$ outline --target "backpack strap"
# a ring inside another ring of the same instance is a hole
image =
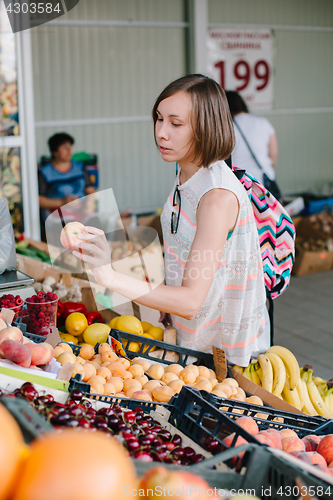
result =
[[[253,158],[260,170],[263,170],[262,166],[261,166],[256,157],[248,142],[239,126],[234,118],[233,121],[241,135],[245,143],[251,154]]]

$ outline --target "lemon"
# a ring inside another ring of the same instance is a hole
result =
[[[119,318],[119,316],[117,316],[111,320],[108,325],[111,328],[109,329],[115,328],[115,324],[116,322]]]
[[[161,327],[154,327],[154,326],[148,330],[147,333],[152,336],[152,338],[159,341],[163,341],[164,331]]]
[[[59,335],[60,337],[64,342],[78,344],[78,339],[72,335],[71,334],[67,334],[61,333]]]
[[[140,348],[141,347],[139,343],[135,342],[132,342],[131,340],[129,350],[132,352],[139,352]]]
[[[143,321],[141,321],[141,324],[144,332],[148,332],[149,329],[153,327],[153,325],[151,323]]]
[[[79,312],[74,312],[76,313],[72,313],[66,318],[65,322],[65,326],[68,333],[72,335],[77,336],[81,335],[86,329],[88,325],[87,320],[87,319],[84,314]]]
[[[101,323],[94,323],[86,328],[83,334],[84,341],[89,344],[95,347],[96,343],[105,343],[107,340],[110,332],[110,328],[108,325]]]
[[[148,338],[154,340],[154,337],[151,335],[147,333],[144,333],[143,337]],[[150,346],[148,345],[144,345],[143,352],[145,352]],[[150,351],[151,352],[155,349],[155,345]]]
[[[141,323],[135,316],[131,315],[123,315],[119,317],[115,323],[114,328],[126,332],[138,335],[142,335],[143,331],[143,329]]]

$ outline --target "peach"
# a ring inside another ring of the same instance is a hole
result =
[[[313,465],[314,464],[321,464],[325,466],[327,466],[327,464],[325,458],[320,454],[315,451],[310,451],[306,453],[309,457]]]
[[[227,449],[228,448],[230,447],[235,436],[235,433],[233,433],[224,438],[222,442],[226,445]],[[235,447],[237,447],[248,443],[246,439],[241,436],[238,436],[237,441],[236,439]]]
[[[316,451],[318,447],[319,443],[314,439],[310,437],[303,437],[302,440],[304,442],[305,446],[305,451],[309,452]]]
[[[323,465],[324,464],[313,464],[313,467],[317,468],[317,469],[322,471],[328,474],[330,473],[327,471],[329,471],[328,467]]]
[[[96,374],[103,377],[107,383],[111,377],[111,371],[106,367],[99,367],[101,368],[97,369]]]
[[[111,370],[112,376],[118,376],[123,377],[125,373],[125,368],[121,362],[119,361],[115,361],[110,363],[109,362],[108,369]]]
[[[236,423],[250,434],[253,435],[257,434],[260,431],[256,422],[252,417],[248,416],[243,416],[238,418],[237,417]]]
[[[87,345],[82,346],[80,350],[80,357],[86,360],[90,360],[94,355],[95,352],[93,347],[91,345],[85,344]]]
[[[184,368],[182,366],[178,364],[171,364],[165,368],[165,373],[173,373],[177,375],[178,378],[180,373]]]
[[[274,445],[272,440],[266,435],[259,433],[255,436],[255,437],[259,442],[268,446],[274,448]]]
[[[333,469],[333,461],[329,463],[328,468]]]
[[[160,402],[169,402],[170,400],[175,394],[174,390],[171,387],[167,386],[163,386],[161,387],[156,387],[152,392],[154,400]]]
[[[108,381],[108,383],[113,385],[115,387],[116,393],[120,393],[122,391],[124,383],[122,379],[118,377],[111,377]]]
[[[333,460],[333,434],[328,434],[322,438],[318,446],[317,451],[319,454],[323,456],[327,464],[330,464]]]
[[[321,436],[313,434],[308,434],[310,435],[307,435],[302,438],[303,440],[309,438],[313,439],[319,444],[323,436]]]
[[[112,395],[112,396],[116,394],[116,390],[114,385],[111,383],[108,382],[104,384],[104,395]]]
[[[31,342],[30,341],[27,337],[23,336],[22,341],[23,344],[27,344]]]
[[[66,224],[66,225],[62,230],[60,236],[60,242],[66,249],[73,250],[75,249],[75,245],[77,242],[82,244],[82,240],[78,239],[78,235],[83,234],[87,234],[85,227],[82,223],[76,221],[70,222]]]
[[[62,343],[59,343],[57,347],[61,347],[63,350],[63,351],[72,353],[73,352],[71,346],[68,344],[64,342],[60,342]]]
[[[294,430],[287,428],[285,428],[280,431],[284,436],[285,437],[298,437],[296,432]]]
[[[112,352],[112,347],[107,343],[101,343],[98,347],[98,354],[102,355],[105,352],[107,352],[111,350]]]
[[[289,452],[292,451],[305,451],[305,445],[303,441],[299,438],[296,436],[287,436],[289,437],[284,437],[281,442],[283,451]]]
[[[148,377],[145,375],[140,376],[134,377],[134,379],[139,381],[143,387],[149,380]]]
[[[96,375],[96,370],[95,366],[91,363],[86,363],[84,366],[84,371],[85,373],[83,379],[82,377],[82,381],[87,382],[91,377]]]
[[[83,365],[75,361],[72,374],[72,377],[75,377],[76,374],[80,374],[81,376],[81,380],[82,380],[85,374],[85,370]]]
[[[169,383],[170,382],[174,380],[179,380],[178,376],[174,373],[170,372],[165,372],[161,379],[164,382],[168,385]]]
[[[260,432],[261,435],[265,436],[272,441],[273,445],[274,448],[282,450],[282,441],[281,437],[277,434],[269,431],[270,430],[265,430]]]
[[[175,393],[179,393],[184,385],[185,385],[184,381],[177,378],[178,379],[172,380],[167,384],[167,385],[173,389]]]
[[[134,392],[131,397],[135,399],[138,399],[148,401],[152,401],[152,399],[150,395],[146,392],[142,390],[141,391],[139,390]]]
[[[144,375],[144,370],[142,366],[138,364],[134,364],[130,366],[129,366],[127,370],[128,371],[131,373],[132,373],[133,378]]]
[[[24,345],[19,342],[9,339],[5,339],[7,340],[3,340],[0,346],[0,353],[4,358],[8,359],[21,366],[29,367],[31,363],[31,353],[29,349],[27,344]]]
[[[156,380],[160,380],[164,374],[164,369],[162,365],[158,363],[153,363],[149,368],[147,372],[150,376]]]
[[[307,452],[301,451],[291,451],[289,454],[301,460],[310,465],[312,464],[312,462]]]
[[[0,332],[0,345],[3,341],[7,340],[11,340],[22,343],[23,341],[23,335],[21,330],[17,327],[5,327],[7,328],[3,328]]]
[[[53,359],[54,355],[54,351],[53,347],[49,344],[45,342],[37,344],[31,343],[25,346],[30,350],[31,354],[31,363],[35,365],[44,365],[48,363]]]
[[[118,360],[119,359],[116,353],[111,350],[110,350],[102,353],[102,359],[103,363],[106,362],[113,362]]]
[[[226,383],[219,383],[214,386],[213,385],[213,390],[216,391],[222,391],[222,392],[227,395],[225,397],[229,398],[232,394],[232,391],[230,385]]]
[[[147,360],[142,358],[137,357],[133,359],[132,362],[136,364],[141,364],[139,365],[143,366],[145,372],[147,372],[150,366],[150,364]]]

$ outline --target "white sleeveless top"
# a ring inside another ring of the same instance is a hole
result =
[[[258,337],[263,334],[265,324],[264,311],[266,298],[262,262],[258,235],[251,204],[244,188],[229,167],[221,160],[206,168],[202,167],[189,179],[183,184],[179,186],[179,172],[176,178],[173,188],[165,204],[161,217],[165,250],[165,268],[166,284],[170,286],[181,286],[184,271],[196,232],[196,211],[201,197],[211,189],[222,188],[235,193],[239,203],[239,213],[235,229],[230,232],[221,256],[219,267],[214,278],[205,301],[193,320],[187,320],[178,316],[172,316],[173,324],[177,331],[177,345],[211,353],[212,345],[224,349],[228,360],[233,363],[244,366],[248,365],[252,352],[258,350]],[[177,234],[171,234],[171,215],[173,211],[178,212],[178,206],[173,207],[173,196],[176,185],[178,184],[181,198],[181,211]]]

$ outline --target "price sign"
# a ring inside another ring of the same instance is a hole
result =
[[[251,109],[271,109],[273,100],[273,36],[271,30],[235,30],[223,29],[219,30],[211,29],[208,34],[207,47],[208,75],[215,79],[226,90],[234,90],[240,93]]]

